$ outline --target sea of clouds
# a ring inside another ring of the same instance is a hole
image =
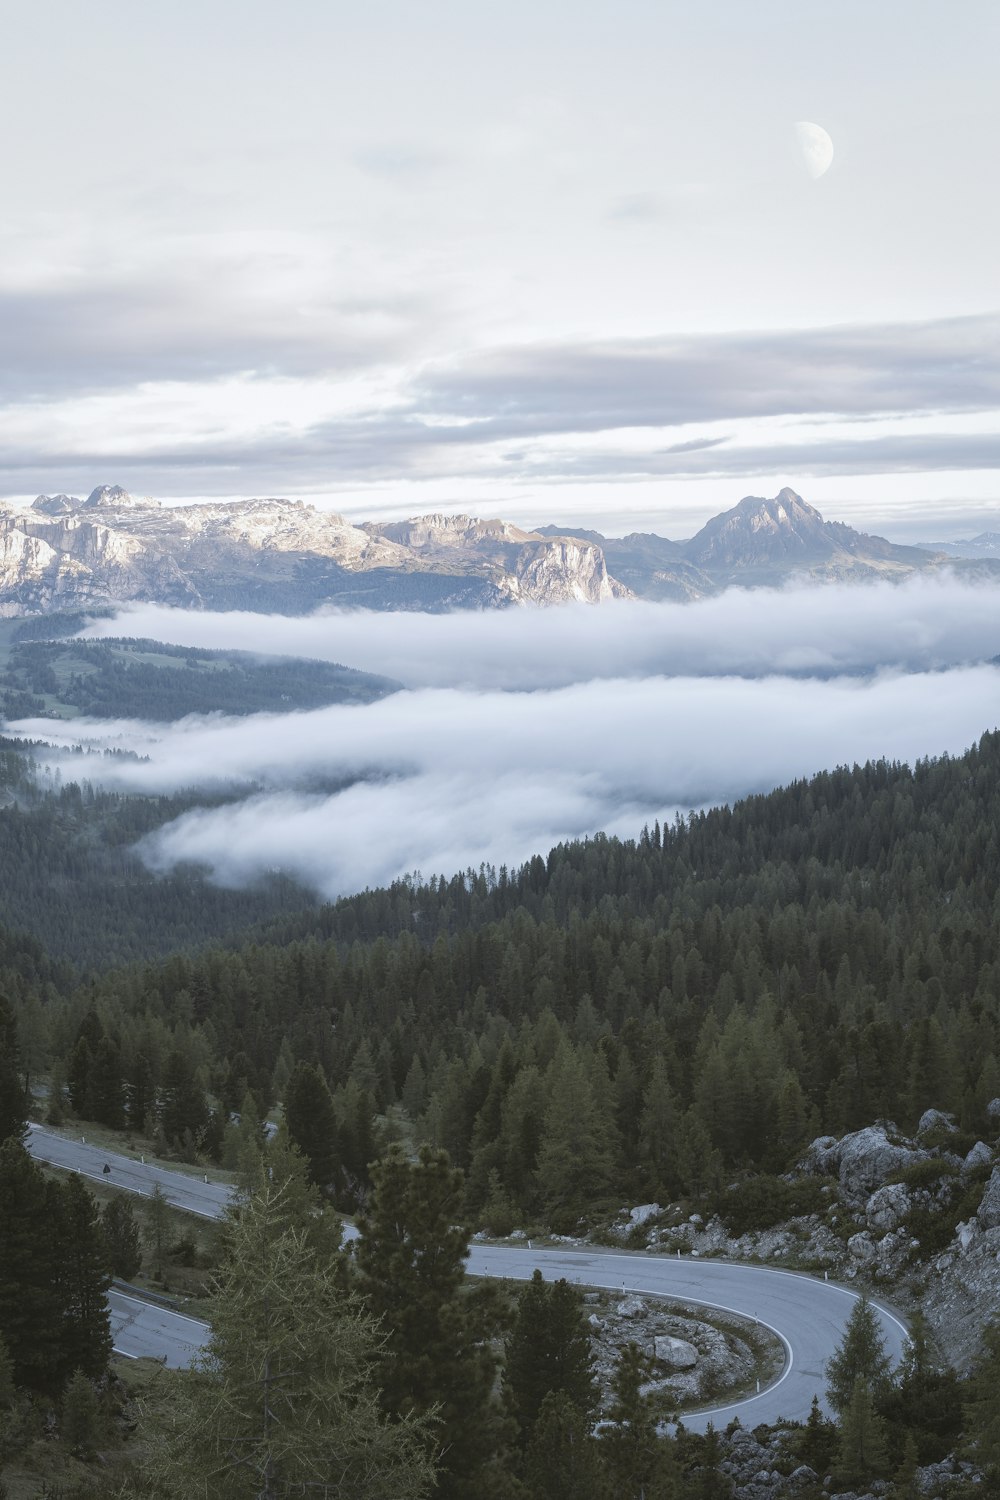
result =
[[[145,840],[141,852],[155,870],[198,860],[221,882],[239,884],[281,868],[329,898],[416,871],[427,875],[522,860],[561,841],[602,830],[635,837],[645,823],[773,787],[824,768],[875,758],[906,760],[963,750],[1000,721],[1000,590],[947,578],[896,585],[806,587],[775,591],[734,591],[694,605],[631,603],[444,615],[342,612],[295,618],[138,608],[92,627],[90,635],[142,635],[176,643],[323,658],[391,676],[403,688],[376,703],[243,718],[198,715],[167,726],[125,721],[20,721],[15,732],[59,746],[131,750],[142,759],[92,757],[71,772],[110,787],[155,792],[194,788],[231,794],[225,804],[186,812]]]

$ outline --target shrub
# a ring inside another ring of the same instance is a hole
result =
[[[827,1206],[827,1189],[830,1185],[830,1179],[806,1177],[792,1181],[765,1173],[741,1181],[720,1194],[714,1205],[715,1211],[733,1235],[738,1236],[748,1232],[764,1230],[791,1218],[823,1212]]]

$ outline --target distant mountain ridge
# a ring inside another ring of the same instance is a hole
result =
[[[297,500],[271,498],[171,507],[112,486],[99,486],[84,499],[62,494],[38,497],[28,509],[0,508],[0,616],[15,616],[128,602],[154,602],[185,607],[304,614],[322,605],[431,611],[573,601],[600,603],[620,597],[695,599],[735,584],[775,584],[797,572],[818,580],[898,577],[940,565],[944,558],[923,548],[904,547],[829,521],[788,487],[771,500],[752,496],[708,522],[693,538],[678,542],[647,533],[611,540],[594,531],[546,525],[531,532],[503,521],[437,513],[403,521],[354,523]],[[978,564],[1000,576],[1000,561]]]

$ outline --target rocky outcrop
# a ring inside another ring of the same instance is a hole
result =
[[[985,1230],[995,1230],[1000,1229],[1000,1164],[994,1168],[988,1181],[977,1213],[977,1217],[980,1227]]]
[[[842,1196],[849,1203],[858,1205],[868,1200],[872,1193],[909,1166],[929,1158],[930,1152],[916,1148],[913,1143],[900,1139],[894,1126],[879,1123],[838,1139],[823,1136],[812,1142],[800,1161],[800,1170],[838,1177]]]
[[[918,1123],[916,1133],[918,1139],[930,1136],[935,1136],[939,1137],[957,1133],[958,1129],[954,1121],[953,1116],[935,1108],[930,1108],[922,1114]]]
[[[982,1167],[989,1166],[993,1160],[994,1152],[987,1144],[978,1140],[970,1149],[963,1161],[962,1166],[963,1171],[970,1172]]]

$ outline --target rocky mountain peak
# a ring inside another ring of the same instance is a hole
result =
[[[81,507],[81,501],[76,497],[60,493],[52,496],[40,495],[33,501],[30,510],[52,516],[66,515],[75,513]]]
[[[896,563],[910,567],[914,566],[913,549],[896,548],[881,538],[869,537],[844,524],[825,522],[820,512],[787,486],[772,498],[747,496],[733,508],[711,519],[683,549],[687,560],[704,569],[724,572],[729,579],[753,579],[798,569],[818,569],[833,577],[858,572],[867,567]]]
[[[155,504],[155,502],[148,500],[138,500],[122,487],[118,486],[101,485],[95,488],[79,508],[85,510],[103,509],[124,510]]]

